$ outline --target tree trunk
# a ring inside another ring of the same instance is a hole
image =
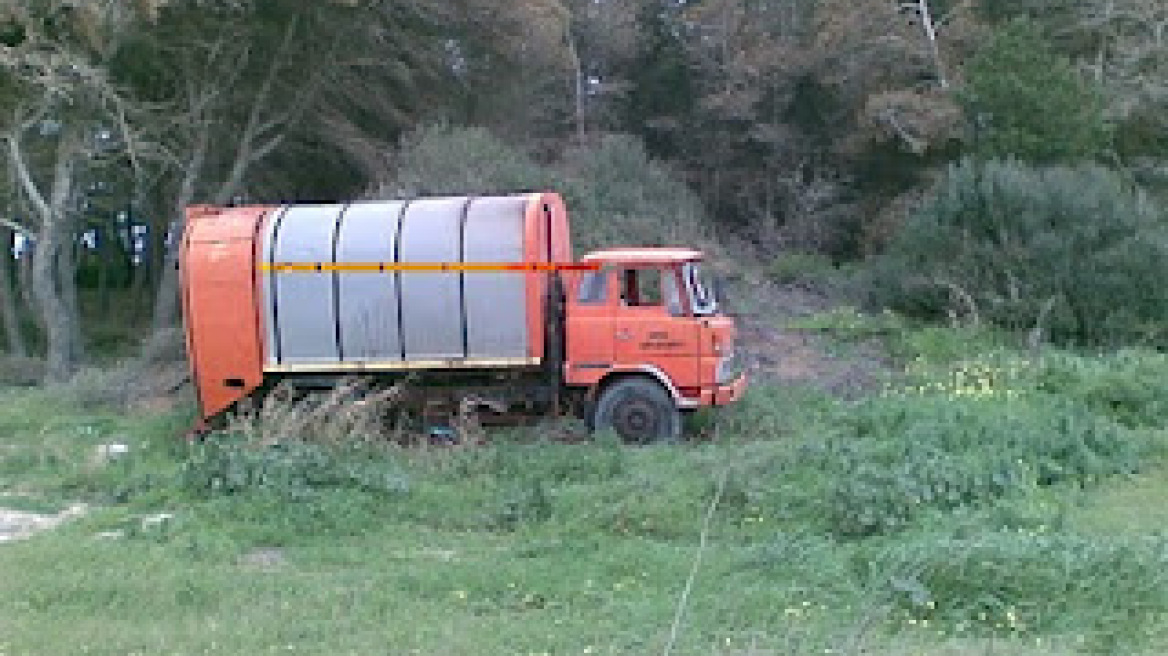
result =
[[[155,244],[158,220],[151,221],[143,238],[142,252],[136,251],[134,231],[135,220],[137,215],[136,210],[140,208],[143,216],[155,216],[157,208],[142,197],[137,200],[127,212],[127,219],[122,236],[126,245],[126,256],[131,278],[129,296],[133,303],[134,313],[138,315],[153,302],[154,284],[154,272],[157,268],[156,264],[161,256]]]
[[[152,319],[152,334],[157,335],[174,326],[178,316],[179,284],[179,273],[178,269],[180,246],[177,239],[167,250],[160,270],[156,275],[159,281],[155,298],[154,311]]]
[[[84,144],[80,128],[67,125],[58,139],[50,193],[46,194],[33,178],[17,132],[6,134],[9,160],[39,221],[31,267],[31,287],[36,309],[42,320],[46,339],[46,382],[63,382],[73,374],[76,361],[79,330],[76,311],[72,312],[69,303],[62,295],[58,285],[64,283],[73,288],[72,304],[75,311],[75,286],[70,278],[74,275],[73,266],[66,264],[64,272],[58,271],[63,247],[68,246],[66,236],[72,235],[69,225],[69,206],[72,196],[76,161]],[[72,253],[63,256],[72,262]]]
[[[17,263],[16,283],[21,301],[26,308],[36,309],[36,301],[32,292],[32,258],[31,251],[33,247],[32,242],[26,241]],[[40,315],[33,311],[34,318],[39,328],[40,324]]]
[[[84,357],[85,351],[81,327],[81,316],[79,296],[76,282],[77,270],[77,241],[71,232],[67,232],[68,238],[60,241],[55,272],[58,280],[58,288],[66,313],[66,320],[69,327],[69,342],[68,347],[71,361],[78,362]]]
[[[576,138],[579,145],[583,145],[586,137],[586,84],[584,68],[576,46],[576,41],[570,25],[565,36],[567,43],[567,52],[573,69],[574,79],[574,118],[576,133]]]
[[[32,255],[32,292],[44,324],[46,344],[45,382],[52,383],[68,381],[75,369],[72,350],[73,333],[68,308],[57,290],[56,260],[60,247],[56,228],[47,226],[40,235]]]
[[[308,75],[298,95],[283,104],[276,118],[265,116],[273,99],[274,84],[289,60],[285,55],[294,47],[297,24],[294,20],[289,22],[281,45],[271,58],[266,77],[252,96],[246,125],[235,137],[236,146],[229,171],[210,196],[211,205],[221,206],[231,203],[243,188],[249,169],[280,147],[290,126],[297,121],[310,106],[319,89],[320,76]],[[185,229],[185,210],[194,201],[212,140],[212,127],[209,123],[198,129],[193,147],[186,161],[178,191],[171,206],[173,221],[165,227],[173,232],[174,239],[166,248],[166,254],[160,271],[155,272],[157,283],[151,330],[156,337],[174,326],[178,318],[179,284],[178,266],[181,238]],[[163,241],[167,235],[160,233],[154,237]]]
[[[920,16],[926,37],[929,42],[937,73],[939,85],[943,89],[949,89],[949,84],[936,30],[928,0],[919,0],[918,4]]]
[[[115,228],[112,221],[108,220],[96,230],[97,242],[97,257],[99,262],[97,288],[98,307],[109,308],[111,301],[110,293],[111,279],[115,274],[114,268],[120,263],[112,246],[113,236]]]
[[[2,317],[9,354],[20,356],[26,356],[28,351],[20,322],[13,286],[12,266],[13,262],[12,254],[13,238],[13,233],[5,229],[0,229],[0,292],[0,313]]]

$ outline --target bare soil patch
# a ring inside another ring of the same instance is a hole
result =
[[[850,398],[864,394],[879,386],[893,365],[891,359],[879,343],[873,342],[829,349],[820,336],[785,327],[790,320],[824,312],[840,305],[841,301],[825,293],[794,285],[778,285],[762,281],[738,292],[748,294],[748,298],[739,298],[736,307],[742,345],[747,354],[748,366],[754,382],[805,385]]]
[[[45,514],[0,508],[0,544],[26,539],[37,533],[55,528],[70,520],[84,515],[88,508],[83,504],[75,504],[57,514]]]

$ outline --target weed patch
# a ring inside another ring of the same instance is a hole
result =
[[[266,446],[258,446],[237,440],[212,439],[193,447],[182,469],[182,484],[185,491],[195,498],[238,495],[258,491],[290,502],[308,499],[323,490],[348,488],[391,496],[401,494],[408,490],[407,477],[394,463],[389,450],[358,446],[345,447],[289,442]]]
[[[54,393],[0,391],[0,492],[49,504],[88,503],[86,517],[0,550],[0,587],[0,605],[12,620],[3,644],[16,653],[71,653],[94,640],[115,651],[259,653],[286,651],[371,653],[387,648],[424,653],[661,653],[701,539],[708,537],[678,636],[677,653],[984,653],[990,645],[1011,654],[1165,652],[1166,564],[1159,512],[1136,513],[1131,504],[1155,505],[1163,487],[1157,375],[1163,361],[1145,353],[1091,357],[1057,352],[1030,358],[1009,351],[961,352],[951,334],[927,355],[912,358],[901,384],[861,401],[845,401],[807,389],[756,386],[741,404],[704,419],[711,440],[664,448],[629,448],[607,435],[585,444],[558,444],[539,428],[493,433],[487,445],[401,448],[381,418],[394,401],[365,386],[314,396],[280,396],[199,444],[179,440],[190,410],[144,417],[81,408]],[[97,457],[111,441],[128,447],[116,457]],[[703,519],[716,491],[720,500],[708,526]],[[257,564],[255,556],[275,553],[277,565]],[[890,327],[879,339],[906,341]]]
[[[1038,400],[1028,403],[1012,403],[995,400],[925,397],[911,400],[879,399],[860,406],[850,420],[848,430],[822,451],[820,466],[834,477],[827,494],[828,516],[833,533],[860,537],[902,529],[925,512],[976,505],[1058,484],[1090,485],[1104,477],[1138,472],[1154,450],[1149,438],[1096,416],[1078,406],[1056,400]]]
[[[861,553],[856,559],[866,578],[892,571],[909,573],[885,579],[901,615],[913,623],[931,623],[951,634],[1046,635],[1074,636],[1083,646],[1097,653],[1117,653],[1145,641],[1155,629],[1155,622],[1168,611],[1168,543],[1161,538],[1111,539],[1017,531],[988,533],[969,538],[925,536],[880,553]]]

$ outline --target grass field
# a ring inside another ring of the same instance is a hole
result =
[[[22,654],[945,654],[1156,654],[1168,652],[1168,469],[1164,465],[1168,359],[1153,353],[1131,352],[1091,357],[1059,353],[1032,357],[965,337],[913,334],[897,343],[906,370],[881,393],[849,403],[803,388],[755,387],[742,405],[720,415],[697,418],[707,438],[676,447],[628,448],[602,436],[588,445],[544,442],[538,429],[494,433],[489,447],[402,449],[368,444],[340,447],[306,439],[266,448],[224,437],[201,447],[176,440],[191,420],[190,408],[154,414],[85,408],[70,389],[0,391],[0,507],[50,513],[83,501],[86,515],[24,541],[0,544],[0,655]],[[130,445],[128,454],[107,462],[96,450],[111,441]],[[842,324],[829,316],[811,328],[829,333]],[[865,338],[898,333],[876,327],[854,330]]]

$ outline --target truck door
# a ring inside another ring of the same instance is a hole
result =
[[[567,346],[566,350],[567,370],[564,377],[569,384],[592,385],[611,369],[614,359],[613,346],[613,311],[616,296],[615,277],[609,268],[570,276],[567,288]]]
[[[626,366],[651,365],[663,371],[684,394],[683,388],[699,388],[700,326],[690,315],[689,301],[675,267],[631,267],[618,271],[619,304],[614,311],[613,339],[615,363]]]

